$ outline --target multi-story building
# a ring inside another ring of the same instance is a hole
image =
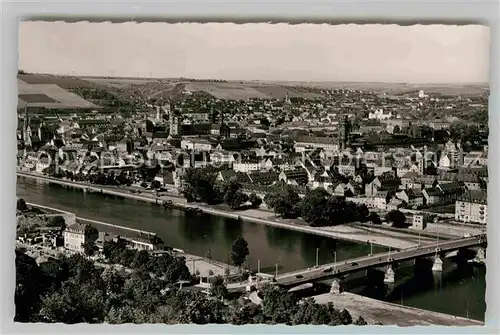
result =
[[[455,204],[455,220],[463,222],[474,222],[484,224],[486,224],[488,215],[487,214],[487,193],[484,191],[468,191],[458,198]]]
[[[70,251],[79,252],[84,252],[84,244],[86,240],[87,236],[87,224],[82,224],[76,223],[66,227],[63,233],[64,241],[64,247]]]
[[[160,242],[157,238],[156,235],[147,235],[145,236],[141,234],[141,235],[137,237],[133,237],[130,242],[131,247],[136,250],[146,250],[150,251],[155,250],[161,250],[163,245]]]
[[[244,159],[237,161],[233,162],[233,170],[236,172],[240,172],[247,173],[253,171],[258,171],[260,170],[262,166],[261,162],[257,159]]]
[[[339,145],[337,141],[333,138],[325,137],[321,137],[305,136],[297,139],[294,145],[296,152],[302,152],[310,150],[319,149],[317,148],[323,149],[327,151],[332,151],[334,152],[339,150]]]
[[[192,138],[190,139],[183,139],[181,142],[181,148],[186,150],[205,151],[209,151],[212,149],[212,145],[209,140],[198,138]]]

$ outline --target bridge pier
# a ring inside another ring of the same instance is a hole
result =
[[[330,291],[331,294],[340,294],[341,292],[341,288],[340,279],[336,278],[334,278],[334,279],[331,286]]]
[[[471,261],[473,262],[481,264],[484,264],[485,262],[486,255],[485,250],[484,248],[480,247],[477,252],[475,258]]]
[[[434,262],[432,267],[432,271],[435,272],[442,272],[443,270],[443,262],[440,257],[439,255],[436,255],[434,259]]]
[[[394,283],[395,281],[395,273],[392,267],[392,265],[388,265],[387,269],[385,273],[384,279],[384,283]]]

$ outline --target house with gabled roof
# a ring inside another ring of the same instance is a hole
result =
[[[365,196],[375,196],[381,192],[386,191],[391,191],[395,192],[399,189],[400,181],[399,179],[391,174],[388,173],[383,175],[375,177],[371,182],[365,185]]]
[[[271,185],[278,181],[279,179],[279,175],[277,172],[273,171],[258,171],[260,172],[256,172],[248,173],[247,175],[250,180],[250,183],[261,185]]]
[[[343,197],[352,197],[356,195],[356,191],[353,186],[349,183],[343,183],[342,182],[334,184],[328,188],[331,190],[332,195]]]
[[[302,168],[297,168],[299,169],[282,171],[279,175],[279,180],[285,183],[293,185],[305,185],[308,183],[309,177],[308,179],[308,174],[306,170]]]
[[[421,208],[424,204],[424,196],[421,190],[417,189],[413,188],[415,189],[406,189],[396,193],[396,198],[397,198],[405,202],[409,208],[416,209],[417,209]]]

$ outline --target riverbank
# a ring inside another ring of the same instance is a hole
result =
[[[216,276],[225,276],[229,270],[229,274],[237,274],[238,270],[237,267],[221,262],[204,258],[204,257],[189,254],[182,251],[177,251],[176,254],[185,258],[186,265],[192,275],[199,275],[203,277]],[[154,233],[141,230],[120,226],[103,222],[75,216],[78,221],[85,223],[93,223],[107,227],[113,227],[118,228],[136,233],[148,234],[152,234]],[[74,215],[73,213],[63,210],[51,207],[41,205],[29,202],[27,202],[27,205],[55,213],[63,214],[70,215],[68,214]]]
[[[287,222],[276,217],[271,213],[267,211],[256,209],[252,209],[241,211],[229,211],[218,209],[202,204],[189,203],[183,198],[170,195],[166,195],[156,196],[152,194],[145,193],[139,194],[131,193],[130,190],[100,186],[64,180],[48,177],[36,173],[20,172],[16,174],[21,177],[30,178],[46,182],[79,189],[85,192],[94,192],[158,204],[170,203],[175,204],[176,208],[186,210],[193,210],[200,211],[207,214],[256,223],[289,230],[331,238],[344,240],[359,243],[369,243],[395,249],[404,249],[414,247],[420,244],[432,243],[436,240],[428,237],[420,237],[414,233],[407,233],[403,231],[396,232],[379,228],[375,228],[357,227],[353,225],[344,225],[328,227],[311,227],[295,223]]]

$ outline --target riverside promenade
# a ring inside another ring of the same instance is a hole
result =
[[[130,192],[130,189],[89,184],[53,178],[36,173],[17,171],[19,177],[31,178],[45,182],[83,190],[85,192],[92,192],[117,196],[161,205],[164,203],[170,202],[180,209],[192,209],[200,211],[207,214],[256,223],[291,230],[337,239],[360,243],[364,243],[389,247],[393,249],[404,249],[414,247],[419,244],[428,244],[436,242],[434,238],[408,233],[404,231],[396,232],[376,227],[357,227],[354,225],[343,225],[328,227],[310,227],[306,225],[290,222],[277,218],[271,213],[267,211],[257,209],[253,209],[237,211],[230,211],[214,208],[207,205],[194,203],[189,203],[182,197],[171,195],[165,195],[157,196],[153,194],[144,192],[139,195]],[[95,221],[101,225],[103,223]]]

